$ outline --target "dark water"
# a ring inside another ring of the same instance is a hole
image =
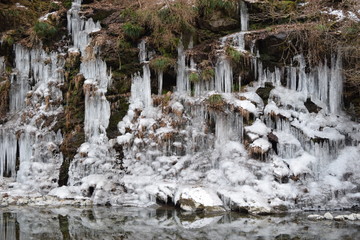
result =
[[[360,239],[360,221],[354,222],[346,221],[342,222],[328,221],[311,221],[306,219],[307,213],[289,214],[285,216],[268,216],[260,217],[244,216],[233,213],[214,216],[207,216],[184,214],[170,209],[107,208],[103,207],[87,209],[66,207],[60,208],[14,207],[10,208],[0,208],[0,240],[23,240],[38,239],[42,240],[61,239],[98,239],[139,239],[143,240],[150,239],[257,239],[277,239],[281,240],[312,239]]]

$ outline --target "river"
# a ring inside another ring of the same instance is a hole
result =
[[[46,207],[9,207],[0,209],[0,240],[20,240],[37,239],[41,240],[64,239],[92,239],[96,240],[105,239],[193,239],[279,239],[283,240],[316,239],[338,240],[343,239],[357,239],[360,235],[360,221],[312,221],[307,219],[308,213],[295,213],[273,216],[257,216],[241,215],[233,212],[217,215],[191,214],[182,213],[173,209],[165,208],[113,208],[101,207],[87,208],[65,207],[56,208]]]

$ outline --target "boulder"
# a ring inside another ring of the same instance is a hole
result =
[[[324,218],[325,217],[320,215],[314,214],[312,215],[308,215],[308,217],[307,218],[311,220],[323,220]]]
[[[345,220],[345,216],[343,215],[339,215],[333,218],[335,219],[333,220],[337,221],[341,221]]]
[[[215,192],[212,191],[212,190],[200,187],[194,187],[192,188],[184,188],[178,193],[179,197],[176,201],[176,205],[178,205],[182,210],[192,212],[221,212],[225,211],[224,207],[222,202]]]
[[[306,102],[304,104],[307,109],[310,113],[318,113],[321,109],[321,107],[317,106],[314,102],[313,103],[309,97]]]
[[[345,215],[344,217],[345,219],[350,220],[352,221],[357,220],[357,214],[351,213],[353,214]]]
[[[330,213],[328,212],[324,214],[324,218],[328,220],[333,220],[333,215]]]

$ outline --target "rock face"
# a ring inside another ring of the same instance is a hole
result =
[[[224,207],[222,202],[215,192],[209,189],[198,187],[192,188],[185,188],[179,191],[179,198],[176,203],[182,210],[192,212],[221,212],[225,211]]]

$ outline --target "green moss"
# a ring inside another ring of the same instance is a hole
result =
[[[230,46],[228,46],[227,48],[226,46],[225,52],[226,54],[230,59],[233,63],[239,63],[242,57],[242,53],[238,51],[234,48]]]
[[[13,45],[15,41],[13,37],[14,36],[8,35],[6,35],[3,39],[4,42],[8,45]]]
[[[63,2],[63,6],[67,9],[70,9],[72,5],[72,0],[66,0]]]
[[[59,180],[58,182],[59,186],[67,185],[69,165],[77,152],[77,150],[85,140],[84,126],[83,126],[85,115],[85,98],[83,90],[84,77],[78,75],[80,64],[79,55],[71,55],[66,60],[65,69],[67,78],[63,88],[62,87],[64,98],[64,116],[61,117],[60,120],[54,128],[55,131],[61,129],[64,139],[60,148],[64,156],[64,160],[61,166],[59,176]]]
[[[49,8],[50,6],[50,12],[56,11],[60,10],[60,5],[54,2],[51,2]]]

